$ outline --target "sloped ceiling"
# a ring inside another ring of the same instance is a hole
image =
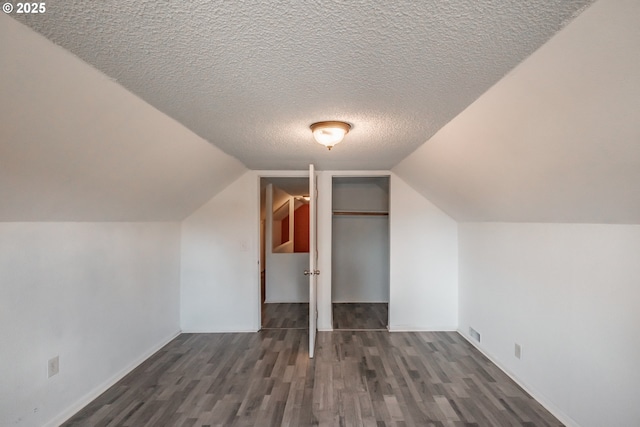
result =
[[[574,222],[640,224],[640,2],[636,0],[599,0],[442,129],[433,137],[392,170],[458,221]]]
[[[247,170],[242,164],[143,101],[69,53],[2,13],[0,17],[0,221],[159,221],[183,219]]]
[[[246,170],[239,161],[254,169],[303,169],[312,161],[320,169],[391,169],[458,221],[581,222],[640,223],[640,130],[639,1],[617,0],[580,1],[372,2],[335,3],[323,0],[308,4],[251,4],[244,2],[48,2],[45,15],[11,15],[71,52],[61,49],[2,13],[0,22],[0,220],[180,220]],[[331,152],[312,142],[308,124],[324,118],[351,121],[354,130]]]
[[[450,0],[340,1],[330,0],[279,2],[211,1],[141,1],[129,2],[72,0],[46,1],[46,13],[13,16],[106,74],[150,104],[253,169],[303,169],[312,161],[320,169],[389,169],[412,152],[592,2],[588,0]],[[309,126],[314,121],[335,119],[350,122],[354,127],[345,141],[330,152],[312,141]]]

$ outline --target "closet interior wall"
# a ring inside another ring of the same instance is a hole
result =
[[[333,177],[332,200],[333,219],[332,228],[332,302],[337,303],[389,303],[389,177]]]

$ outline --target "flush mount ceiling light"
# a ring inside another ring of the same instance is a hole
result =
[[[319,143],[325,146],[330,150],[335,145],[342,141],[344,137],[349,131],[351,129],[351,125],[345,122],[337,121],[324,121],[311,124],[310,127],[315,140]]]

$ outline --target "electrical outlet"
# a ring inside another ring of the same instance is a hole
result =
[[[49,360],[48,361],[47,369],[48,377],[49,378],[58,374],[59,372],[59,356],[55,356],[55,357]]]
[[[521,359],[521,346],[517,343],[515,343],[515,348],[514,352],[515,356],[517,359]]]

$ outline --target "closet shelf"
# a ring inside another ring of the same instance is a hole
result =
[[[333,211],[333,215],[340,215],[365,216],[388,216],[388,212],[378,211]]]

